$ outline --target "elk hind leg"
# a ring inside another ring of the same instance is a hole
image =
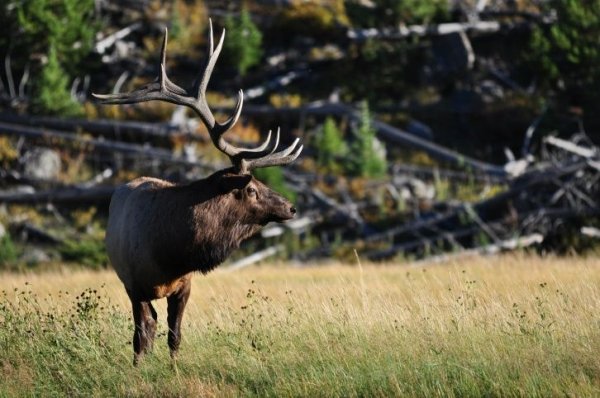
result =
[[[156,312],[149,301],[143,301],[132,299],[132,306],[134,322],[134,334],[133,338],[134,356],[134,365],[137,365],[142,355],[151,350],[153,340],[156,329],[156,320],[157,316]]]

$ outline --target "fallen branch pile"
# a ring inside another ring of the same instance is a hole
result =
[[[298,195],[297,201],[303,217],[283,226],[272,226],[262,231],[263,249],[251,257],[239,260],[235,265],[240,267],[286,251],[285,247],[275,241],[287,231],[300,236],[311,234],[319,240],[317,247],[301,248],[288,254],[302,261],[335,254],[341,247],[358,248],[363,256],[376,261],[385,260],[401,255],[422,258],[445,259],[448,253],[489,253],[540,244],[570,225],[590,236],[590,227],[582,228],[589,218],[600,216],[599,206],[600,150],[582,132],[567,140],[552,136],[542,139],[537,159],[529,151],[532,131],[528,133],[523,159],[513,160],[503,167],[470,158],[381,122],[373,121],[380,139],[389,147],[399,145],[418,149],[447,164],[461,166],[463,170],[395,164],[390,167],[388,179],[368,182],[360,198],[336,178],[315,174],[292,167],[285,169],[285,178]],[[36,145],[75,148],[86,154],[102,158],[101,164],[106,170],[88,182],[70,185],[53,180],[40,180],[15,170],[1,170],[0,175],[0,203],[14,204],[70,206],[106,206],[114,189],[111,172],[121,167],[123,158],[154,164],[158,174],[178,168],[186,179],[206,175],[220,165],[176,155],[168,148],[139,143],[154,137],[165,138],[176,132],[177,126],[111,121],[68,121],[49,118],[31,118],[27,121],[0,114],[0,135],[16,136]],[[436,199],[435,182],[441,179],[458,184],[475,181],[506,187],[503,191],[484,200],[469,203]],[[356,111],[345,104],[311,105],[300,110],[270,109],[275,112],[324,115],[330,112],[356,119]],[[375,217],[383,208],[395,208],[401,210]],[[265,107],[248,108],[249,113],[267,111]],[[138,143],[120,141],[124,137],[135,136]],[[74,133],[84,130],[92,137]],[[187,134],[190,140],[196,141],[197,137]],[[331,191],[320,187],[330,185]]]

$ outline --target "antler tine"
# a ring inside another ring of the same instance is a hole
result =
[[[247,173],[254,169],[258,168],[288,164],[294,161],[299,156],[303,149],[303,144],[296,148],[299,142],[299,138],[295,138],[297,139],[288,147],[280,152],[274,153],[253,160],[241,159],[240,172]]]
[[[160,62],[160,73],[159,80],[161,88],[161,91],[166,91],[166,83],[168,80],[166,73],[166,50],[168,39],[168,29],[165,27],[163,40],[161,49]]]
[[[127,93],[109,94],[105,95],[92,93],[95,98],[99,99],[102,104],[129,104],[156,100],[160,100],[177,104],[190,105],[186,90],[170,81],[166,73],[166,50],[168,39],[168,31],[165,27],[165,31],[161,48],[160,65],[160,74],[153,82],[143,86],[131,92]]]
[[[227,131],[233,127],[239,118],[243,105],[243,91],[239,90],[237,99],[233,115],[223,123],[217,122],[211,112],[206,101],[206,90],[215,65],[222,49],[225,37],[226,29],[223,30],[216,48],[214,46],[214,37],[212,24],[212,20],[209,18],[209,35],[208,52],[209,56],[204,69],[198,77],[194,86],[197,102],[197,112],[203,119],[208,128],[212,140],[217,147],[231,158],[244,150],[234,146],[224,140],[221,136]]]
[[[280,132],[278,127],[276,134],[276,138],[275,143],[272,148],[270,152],[266,153],[265,149],[266,150],[269,146],[271,139],[272,135],[272,131],[270,129],[266,138],[262,144],[255,148],[245,149],[239,154],[243,156],[247,153],[257,153],[263,155],[271,153],[275,150],[278,145]]]
[[[242,173],[246,173],[255,168],[286,164],[291,162],[297,158],[304,147],[295,148],[300,140],[296,139],[292,145],[280,152],[275,152],[279,144],[280,138],[280,129],[278,128],[275,135],[275,143],[271,146],[272,131],[269,132],[264,142],[256,148],[246,149],[237,147],[229,143],[222,137],[225,132],[232,128],[239,118],[242,110],[244,99],[243,91],[239,90],[236,104],[232,116],[222,123],[217,122],[208,105],[206,98],[206,90],[214,68],[223,46],[225,35],[224,28],[215,48],[212,20],[209,21],[208,56],[205,68],[200,72],[194,84],[190,90],[186,90],[170,81],[166,72],[166,55],[168,39],[168,29],[165,30],[160,56],[160,69],[159,74],[153,82],[127,93],[111,94],[106,95],[92,94],[104,104],[128,104],[156,100],[164,101],[192,108],[198,115],[206,126],[212,141],[217,148],[229,157],[235,169]]]
[[[200,74],[195,85],[196,97],[200,99],[205,96],[206,90],[215,65],[223,46],[226,31],[224,28],[223,30],[216,48],[214,48],[214,38],[213,33],[212,20],[209,19],[209,32],[208,59],[205,68]]]
[[[209,52],[209,57],[212,56],[214,49],[214,38],[213,31],[212,20],[213,19],[209,18],[209,49],[208,54]]]

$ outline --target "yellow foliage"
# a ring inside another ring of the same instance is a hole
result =
[[[294,108],[302,106],[302,97],[298,94],[273,94],[269,96],[269,101],[272,106],[276,108],[289,107]]]
[[[257,127],[251,123],[249,124],[237,123],[231,130],[230,134],[234,135],[242,141],[251,142],[259,142],[261,138],[261,134]]]
[[[297,0],[284,10],[279,16],[278,20],[281,28],[293,32],[314,35],[319,35],[329,31],[337,25],[349,26],[349,21],[345,11],[344,2],[341,0],[323,0],[301,1]]]
[[[426,152],[418,151],[416,151],[411,154],[408,163],[412,165],[427,166],[435,166],[437,165],[436,161],[431,158]]]
[[[14,222],[29,222],[35,225],[41,225],[43,221],[43,217],[36,209],[26,205],[9,205],[7,208],[7,213],[8,215],[7,220]]]
[[[91,120],[98,119],[99,115],[99,110],[97,105],[89,101],[85,101],[83,105],[83,117],[86,119]]]
[[[198,50],[206,39],[204,34],[208,21],[207,12],[203,0],[193,0],[189,1],[177,0],[174,2],[155,2],[156,7],[148,12],[152,14],[151,18],[159,20],[163,19],[165,23],[170,26],[167,61],[172,60],[173,56],[184,55],[193,59],[197,59],[200,55]],[[155,37],[147,37],[143,39],[144,47],[150,57],[155,56],[159,53],[162,42]]]
[[[359,177],[355,178],[348,179],[349,185],[349,190],[353,198],[356,198],[357,200],[361,200],[365,198],[367,193],[367,184],[370,180],[366,178]]]
[[[194,53],[199,44],[204,43],[205,39],[204,31],[208,21],[206,8],[203,0],[198,0],[188,1],[176,0],[172,7],[171,15],[178,15],[181,30],[173,40],[171,50],[175,54],[181,53],[190,56],[190,53]]]
[[[8,137],[0,136],[0,163],[5,164],[14,160],[18,158],[18,152],[13,146],[11,142]]]
[[[135,172],[134,170],[126,169],[122,169],[118,170],[115,176],[115,180],[119,182],[127,182],[132,180],[140,176],[139,173]]]
[[[292,5],[292,6],[285,10],[285,15],[290,18],[302,20],[305,19],[312,19],[317,21],[324,27],[329,27],[335,22],[339,23],[343,25],[348,25],[349,21],[345,10],[344,1],[342,0],[295,0]]]
[[[91,147],[82,146],[79,153],[72,156],[65,153],[61,153],[63,160],[63,165],[65,165],[65,169],[61,172],[60,177],[61,180],[69,183],[86,181],[92,178],[93,174],[88,164],[85,162],[87,155]],[[86,145],[83,142],[82,145]]]
[[[72,219],[75,227],[80,230],[85,230],[88,226],[92,224],[97,211],[96,207],[91,207],[87,209],[81,209],[73,211],[71,214]]]

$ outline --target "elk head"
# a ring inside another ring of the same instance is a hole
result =
[[[206,126],[212,142],[218,149],[229,157],[233,167],[216,173],[209,178],[220,180],[215,182],[225,193],[233,195],[237,200],[246,202],[251,213],[257,213],[263,225],[270,221],[282,221],[293,217],[296,211],[294,207],[280,195],[270,189],[249,174],[255,168],[289,164],[297,158],[303,149],[302,145],[298,146],[299,138],[283,150],[277,152],[280,138],[280,129],[276,130],[274,142],[272,142],[272,132],[269,131],[264,142],[256,148],[247,149],[237,147],[229,143],[223,138],[223,134],[232,128],[240,116],[243,103],[243,92],[239,89],[237,102],[232,116],[222,123],[216,121],[207,103],[206,90],[211,75],[223,45],[225,34],[224,29],[216,48],[214,46],[212,21],[209,21],[208,58],[204,70],[200,72],[191,88],[187,90],[173,83],[166,75],[166,50],[168,33],[166,28],[161,51],[160,74],[154,81],[129,93],[106,95],[92,94],[104,104],[129,104],[157,100],[187,106],[196,112]]]

